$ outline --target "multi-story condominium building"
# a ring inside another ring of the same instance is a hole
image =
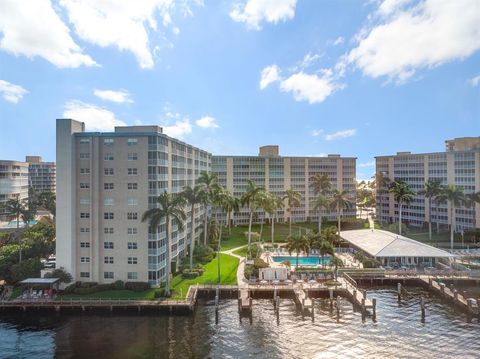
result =
[[[0,220],[8,220],[3,206],[8,200],[17,198],[21,200],[25,200],[28,199],[28,163],[15,161],[0,160]]]
[[[331,182],[333,188],[347,190],[351,194],[351,198],[355,204],[356,190],[356,158],[348,157],[340,157],[340,155],[328,155],[328,157],[304,157],[280,156],[278,145],[260,147],[259,156],[212,156],[212,172],[217,174],[221,185],[239,198],[245,191],[248,179],[254,181],[258,186],[262,186],[268,191],[281,197],[290,189],[300,192],[302,196],[300,206],[293,209],[291,214],[293,221],[317,220],[318,216],[317,212],[314,208],[314,202],[315,194],[310,184],[310,178],[317,174],[327,175]],[[247,208],[242,208],[233,218],[235,224],[245,224],[250,220]],[[286,200],[284,208],[278,212],[278,218],[282,221],[288,221],[290,214],[286,209]],[[351,210],[344,210],[343,217],[355,217],[356,211],[354,206]],[[335,211],[325,211],[324,217],[332,220],[337,217]],[[265,213],[259,210],[256,222],[265,219]]]
[[[166,251],[165,230],[166,222],[151,232],[148,224],[140,221],[145,211],[158,205],[154,199],[163,192],[178,193],[187,185],[194,185],[201,171],[210,171],[211,155],[207,152],[169,137],[157,126],[140,126],[116,127],[114,133],[86,132],[84,124],[70,119],[58,119],[57,124],[57,145],[56,149],[57,167],[57,230],[56,249],[57,267],[64,267],[76,280],[108,283],[119,279],[126,281],[148,281],[153,285],[159,285],[165,275],[165,257]],[[187,212],[187,220],[181,232],[175,222],[170,223],[171,251],[173,260],[183,258],[190,240],[190,213]],[[195,221],[200,221],[204,208],[198,205],[195,211]]]
[[[446,152],[414,154],[407,152],[399,152],[395,155],[389,156],[376,156],[376,173],[382,173],[392,181],[399,180],[406,182],[417,193],[410,205],[405,207],[402,211],[402,221],[413,226],[423,226],[429,219],[428,200],[418,192],[424,189],[424,184],[430,179],[438,180],[445,185],[455,185],[463,189],[465,194],[480,191],[480,137],[458,138],[446,141]],[[377,217],[381,223],[390,223],[398,220],[398,207],[394,200],[393,195],[384,189],[377,191]],[[462,207],[456,209],[453,222],[456,231],[480,226],[480,206],[477,204],[469,208]],[[450,222],[451,215],[446,204],[437,204],[433,203],[431,211],[432,217],[432,223],[437,223],[446,227]]]
[[[56,192],[56,166],[55,162],[43,162],[42,157],[38,156],[26,156],[26,161],[29,165],[29,186],[38,192]]]

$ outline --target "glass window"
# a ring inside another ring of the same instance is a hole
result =
[[[90,218],[90,213],[88,212],[81,212],[80,214],[80,218],[82,219],[86,219]]]
[[[130,220],[137,220],[138,218],[138,213],[136,212],[128,212],[127,215],[127,219]]]
[[[80,257],[80,262],[83,263],[90,263],[90,257]]]
[[[128,160],[130,161],[139,159],[138,158],[137,153],[128,153]]]
[[[80,277],[83,278],[90,278],[90,273],[88,272],[80,272]]]
[[[114,183],[104,183],[104,190],[113,190],[114,188]]]
[[[104,230],[104,234],[114,234],[114,228],[109,227],[105,227]]]
[[[132,280],[137,280],[138,278],[137,272],[127,272],[127,279]]]
[[[79,144],[86,144],[90,143],[90,139],[88,138],[81,138],[79,142],[81,143]]]
[[[90,188],[89,183],[80,183],[80,189],[88,189]]]
[[[137,234],[137,228],[128,228],[127,231],[128,234],[131,235]]]
[[[114,139],[112,138],[106,138],[103,141],[105,146],[106,145],[113,145],[114,141]]]
[[[114,249],[114,243],[112,242],[104,242],[104,249]]]
[[[112,212],[105,212],[104,215],[104,219],[107,220],[113,220],[114,218],[114,213]]]
[[[89,205],[90,203],[90,199],[87,197],[81,197],[80,200],[80,205]]]
[[[137,264],[138,260],[137,262],[137,257],[128,257],[127,262],[128,260],[128,264]]]
[[[80,242],[80,247],[83,248],[90,248],[90,242]]]
[[[109,176],[113,176],[114,174],[114,169],[112,168],[104,168],[104,175]]]
[[[127,204],[131,206],[138,205],[138,199],[136,198],[128,198],[127,200]]]
[[[104,279],[114,279],[114,272],[104,272]]]
[[[80,153],[79,156],[80,159],[89,159],[89,153]]]
[[[110,161],[114,160],[114,156],[113,153],[106,153],[104,156],[104,160],[106,161]]]
[[[136,145],[138,143],[138,139],[134,138],[131,138],[127,139],[127,142],[129,146]]]
[[[128,175],[131,176],[135,176],[139,173],[138,172],[137,168],[128,168]]]
[[[138,249],[137,242],[128,242],[127,244],[127,248],[130,249]]]
[[[136,183],[128,183],[127,188],[128,186],[128,190],[137,190],[138,188],[138,184]]]
[[[80,173],[81,175],[85,175],[90,174],[90,168],[80,168]]]
[[[105,198],[104,201],[104,205],[106,206],[110,206],[114,205],[114,199],[112,198]]]
[[[104,259],[104,263],[107,264],[113,264],[114,262],[114,257],[105,256]]]

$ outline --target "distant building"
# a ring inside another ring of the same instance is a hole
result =
[[[0,160],[0,220],[8,220],[5,211],[2,207],[9,199],[13,199],[28,200],[28,163],[16,161]]]
[[[334,189],[347,190],[350,194],[352,202],[356,203],[356,158],[337,155],[329,155],[325,157],[306,157],[280,156],[277,144],[260,147],[259,156],[232,156],[224,155],[212,156],[212,172],[217,174],[221,185],[238,197],[245,192],[248,180],[252,180],[258,185],[263,187],[268,191],[281,197],[290,189],[300,192],[302,196],[300,207],[294,208],[291,215],[294,222],[298,222],[310,220],[317,220],[318,216],[317,212],[314,208],[314,202],[315,194],[310,185],[310,178],[317,174],[327,175]],[[242,208],[234,217],[234,224],[246,224],[249,220],[248,209]],[[285,206],[283,210],[278,211],[278,218],[282,221],[287,221],[290,215]],[[350,210],[344,210],[343,218],[355,218],[356,210],[354,205]],[[332,220],[336,218],[336,211],[324,211],[324,217]],[[265,217],[265,213],[259,209],[257,223]]]
[[[44,192],[56,192],[56,166],[55,162],[43,162],[42,157],[38,156],[26,156],[26,161],[29,165],[29,186],[33,188],[36,191],[41,193]]]
[[[158,286],[165,277],[166,257],[165,222],[152,232],[148,224],[141,221],[142,215],[147,209],[157,207],[156,197],[165,191],[175,194],[181,191],[185,185],[193,185],[202,171],[210,171],[211,155],[207,152],[165,135],[159,126],[138,126],[116,127],[114,132],[85,132],[84,123],[68,119],[58,119],[57,124],[56,144],[57,172],[57,226],[56,253],[57,267],[64,267],[76,280],[110,283],[116,280],[131,281],[146,281]],[[190,239],[190,207],[186,206],[187,219],[183,230],[179,230],[175,221],[170,222],[171,260],[179,260],[185,255]],[[198,205],[195,210],[195,222],[200,222],[204,212],[203,206]],[[200,230],[194,236],[200,237]]]
[[[480,137],[466,137],[446,141],[446,152],[413,154],[409,152],[399,152],[395,155],[376,157],[376,173],[382,173],[392,181],[399,180],[406,182],[417,193],[424,189],[424,184],[430,179],[438,180],[445,185],[455,185],[463,189],[465,193],[470,193],[480,191]],[[416,194],[411,204],[402,210],[402,221],[408,225],[420,227],[425,225],[429,220],[428,200],[422,195]],[[398,220],[398,207],[394,200],[393,195],[385,191],[377,191],[377,217],[381,223],[392,223]],[[470,208],[461,207],[456,209],[453,222],[456,231],[480,226],[480,204],[476,205]],[[434,203],[431,210],[432,214],[432,223],[437,223],[446,227],[450,222],[451,215],[446,204],[438,205]]]

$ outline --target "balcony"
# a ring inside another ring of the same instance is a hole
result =
[[[168,179],[168,174],[149,174],[148,177],[149,180],[154,181],[167,181]]]
[[[162,159],[148,159],[148,165],[157,166],[168,166],[168,160]]]

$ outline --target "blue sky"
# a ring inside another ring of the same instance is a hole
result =
[[[51,2],[47,0],[2,0],[0,4],[0,158],[21,160],[28,154],[38,154],[49,160],[55,160],[55,119],[68,116],[84,121],[91,130],[109,130],[116,124],[159,124],[169,134],[217,154],[256,154],[260,145],[279,144],[283,155],[321,155],[332,153],[358,157],[358,179],[369,178],[374,171],[373,157],[405,150],[416,152],[442,151],[446,140],[457,136],[480,136],[480,2],[473,0],[443,1],[439,0],[331,1],[297,0],[181,1],[165,0],[123,1],[65,0]]]

